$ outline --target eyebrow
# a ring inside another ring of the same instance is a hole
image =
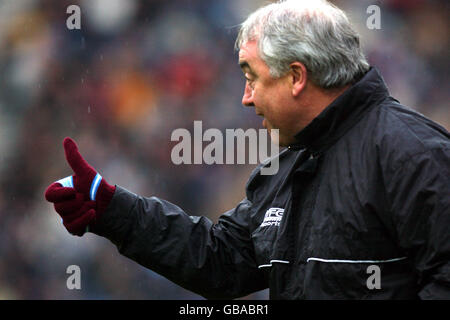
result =
[[[256,76],[256,73],[255,72],[251,67],[247,61],[240,61],[239,64],[241,68],[244,72],[247,72],[253,76]],[[246,68],[247,70],[247,71],[245,70]]]
[[[239,63],[239,67],[240,65],[241,69],[248,68],[249,70],[253,70],[252,69],[248,63],[249,62],[244,61],[240,61]]]

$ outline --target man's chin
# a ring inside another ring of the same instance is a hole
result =
[[[294,138],[289,136],[281,135],[279,129],[271,128],[269,125],[266,129],[271,139],[272,144],[277,145],[280,147],[287,147],[295,142]]]
[[[288,147],[290,144],[291,143],[283,142],[283,140],[279,141],[274,141],[272,138],[272,143],[275,144],[276,144],[280,147]]]
[[[272,144],[278,145],[280,147],[287,147],[293,144],[295,144],[296,140],[291,137],[287,137],[282,135],[280,137],[279,132],[279,130],[277,129],[271,129],[273,130],[268,130],[271,138]]]
[[[272,144],[274,144],[280,146],[284,146],[283,144],[283,140],[285,139],[280,139],[279,130],[280,129],[275,129],[267,128],[268,133],[271,139]]]

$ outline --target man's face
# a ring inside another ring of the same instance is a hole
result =
[[[273,141],[275,139],[271,129],[279,129],[279,144],[282,146],[287,146],[295,141],[294,136],[298,130],[297,114],[299,110],[295,108],[294,99],[292,93],[292,83],[289,74],[275,80],[270,74],[269,68],[265,62],[260,58],[256,41],[249,41],[242,45],[239,52],[239,63],[246,79],[244,94],[242,100],[242,105],[250,107],[254,107],[256,114],[264,117],[263,126],[268,129]]]

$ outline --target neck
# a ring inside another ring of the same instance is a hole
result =
[[[301,96],[299,96],[299,101],[301,101],[301,108],[303,115],[301,120],[298,124],[302,127],[298,131],[302,130],[305,127],[317,117],[321,112],[350,87],[350,85],[341,88],[325,89],[319,87],[309,82]]]

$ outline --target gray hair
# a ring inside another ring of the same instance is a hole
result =
[[[308,70],[308,75],[313,83],[323,88],[338,88],[357,81],[370,67],[360,47],[359,36],[353,29],[347,17],[343,11],[325,0],[287,0],[270,4],[259,9],[250,15],[241,25],[235,46],[237,50],[247,41],[256,40],[262,60],[267,64],[273,77],[278,78],[287,73],[292,62],[297,61],[302,62]]]

